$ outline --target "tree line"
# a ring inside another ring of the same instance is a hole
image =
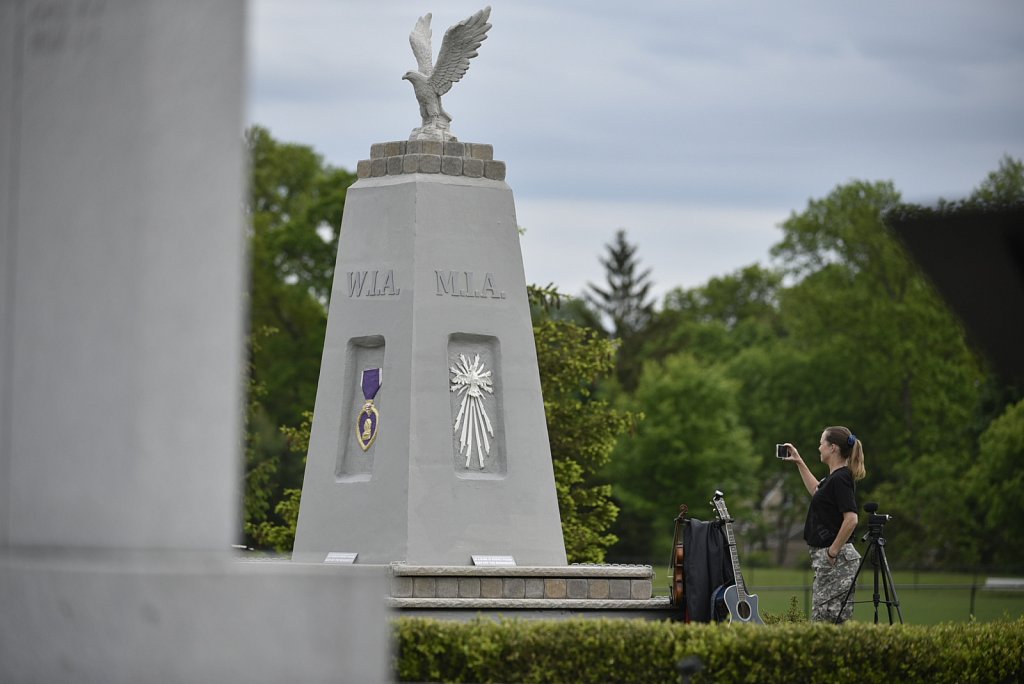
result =
[[[642,268],[641,248],[620,231],[601,258],[608,278],[581,297],[568,297],[554,285],[528,286],[566,550],[572,562],[655,560],[669,551],[672,519],[682,502],[698,517],[714,489],[725,491],[743,541],[766,562],[787,563],[786,545],[801,529],[807,497],[793,468],[774,459],[774,443],[792,441],[814,468],[818,436],[825,425],[846,424],[864,441],[869,472],[858,493],[860,501],[875,500],[895,518],[886,531],[891,561],[932,567],[983,564],[1022,565],[1024,552],[1016,541],[1022,524],[1020,457],[1024,456],[1024,407],[1021,390],[1000,379],[968,343],[964,330],[884,224],[885,213],[906,206],[891,182],[851,181],[793,213],[781,224],[781,238],[771,250],[772,265],[754,264],[691,289],[675,288],[658,304],[650,294],[653,273]],[[251,273],[249,316],[250,399],[247,410],[244,541],[252,547],[288,551],[293,537],[345,194],[355,175],[329,165],[309,146],[279,142],[258,125],[246,132],[252,172],[249,197]],[[1024,163],[1006,156],[967,200],[942,206],[1024,202]]]

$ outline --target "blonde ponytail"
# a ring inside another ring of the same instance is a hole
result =
[[[857,439],[853,447],[849,466],[852,475],[855,481],[863,479],[866,475],[866,469],[864,463],[864,455],[861,441]]]

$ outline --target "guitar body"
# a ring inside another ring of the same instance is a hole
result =
[[[751,594],[740,595],[735,584],[724,588],[722,595],[722,599],[731,621],[759,624],[765,624],[758,613],[758,596]]]

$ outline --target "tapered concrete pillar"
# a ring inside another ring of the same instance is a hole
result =
[[[562,565],[566,563],[512,192],[504,180],[504,163],[492,160],[491,146],[417,141],[373,145],[370,160],[359,163],[360,179],[348,190],[293,559],[320,562],[358,553],[356,563],[403,562],[432,565],[470,565],[473,556],[512,556],[518,565]]]

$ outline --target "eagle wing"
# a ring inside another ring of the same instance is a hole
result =
[[[417,62],[419,72],[428,77],[432,74],[432,47],[431,43],[432,33],[430,26],[432,14],[428,13],[417,21],[409,37],[411,47]]]
[[[448,29],[445,34],[434,69],[428,81],[438,95],[443,95],[449,91],[453,83],[459,81],[469,68],[469,60],[477,55],[477,51],[491,26],[487,21],[491,8],[488,6]]]

